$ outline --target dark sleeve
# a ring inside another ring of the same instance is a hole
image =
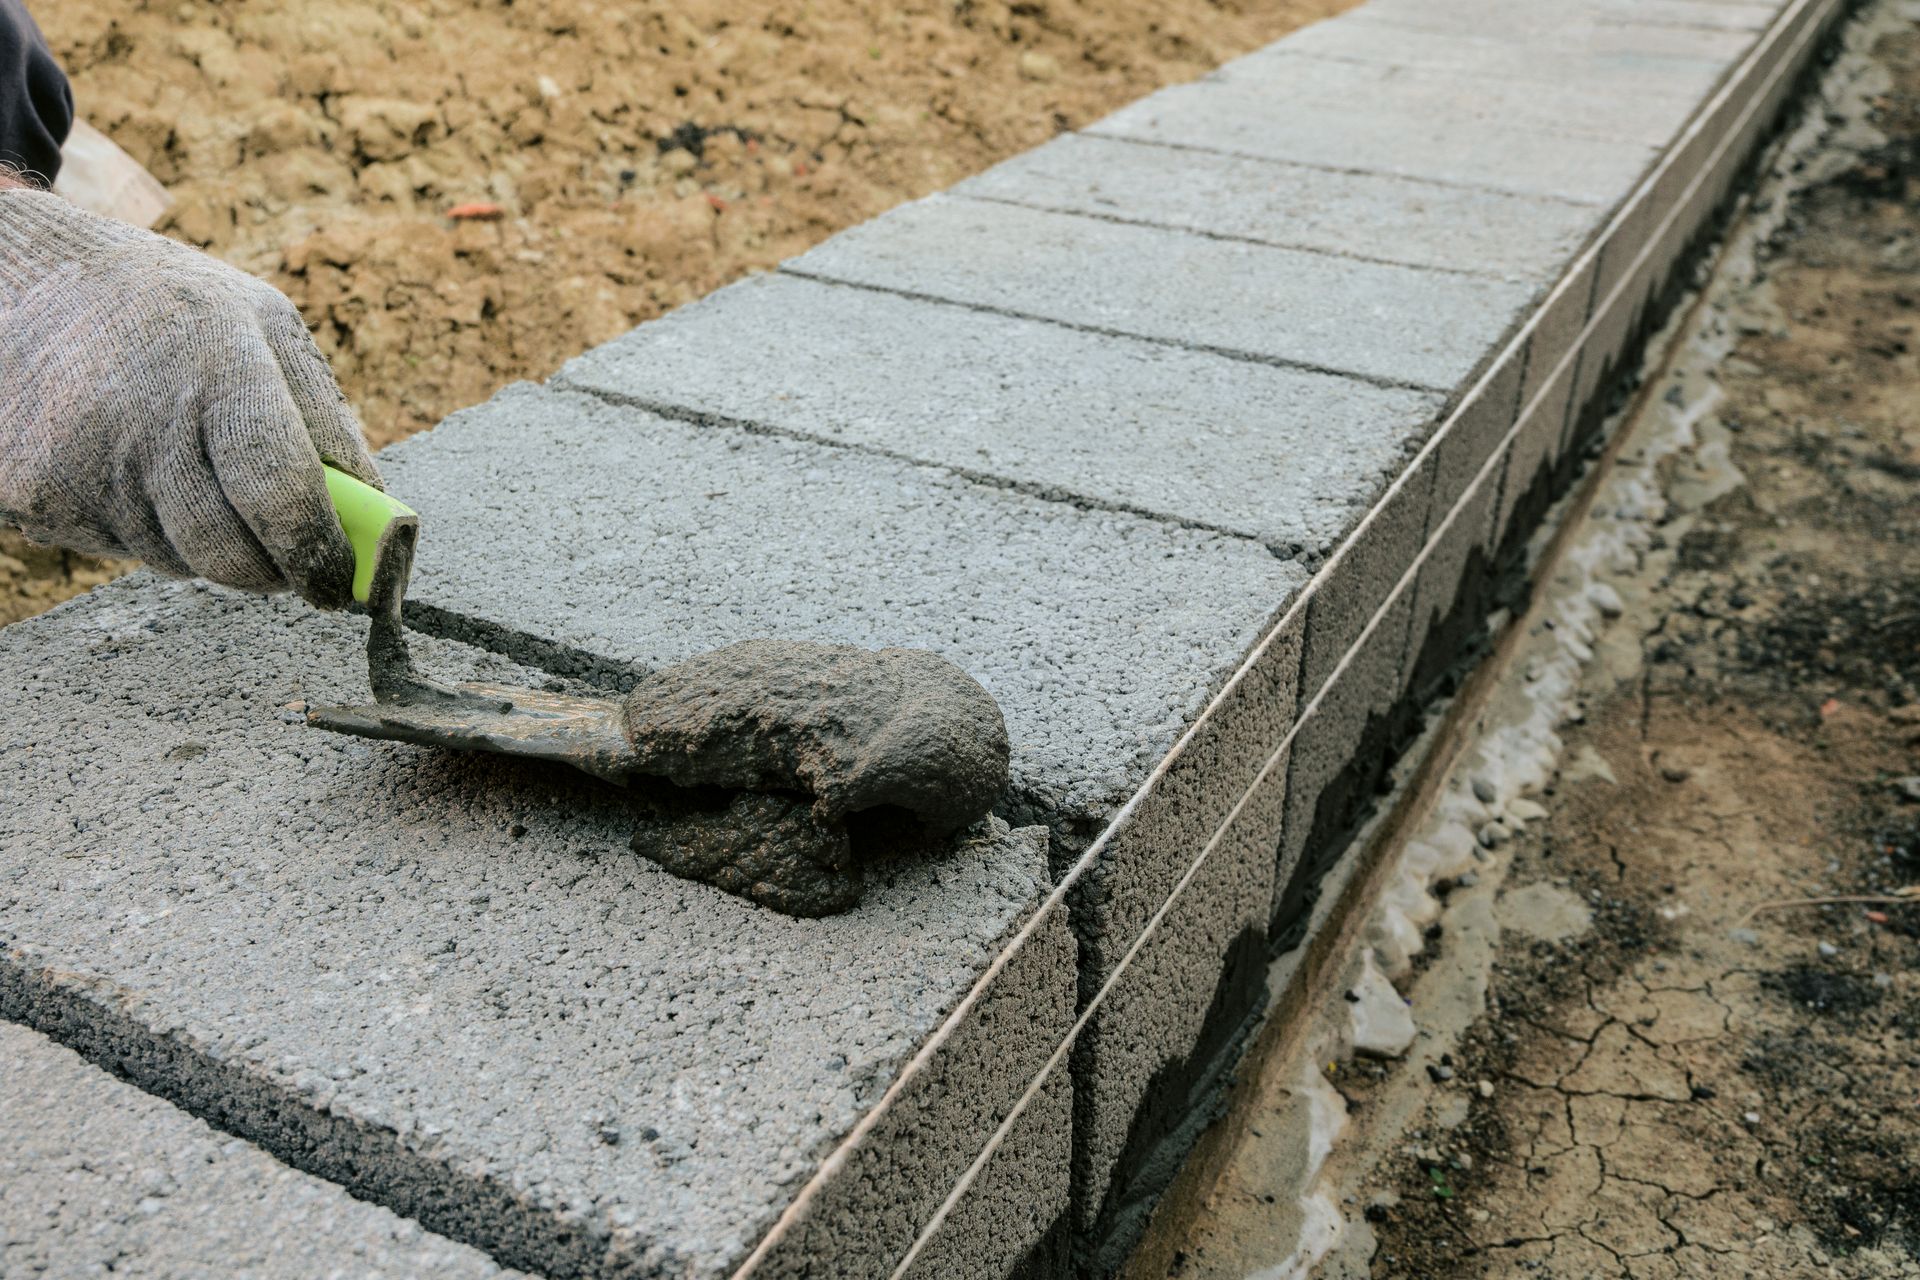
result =
[[[72,125],[74,112],[70,86],[21,0],[0,0],[0,161],[50,183],[60,170],[60,149]]]

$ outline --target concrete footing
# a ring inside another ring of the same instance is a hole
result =
[[[937,649],[979,678],[1007,711],[1015,776],[996,823],[949,857],[895,865],[846,916],[797,922],[666,874],[628,853],[625,798],[565,771],[322,736],[300,723],[302,703],[361,698],[360,622],[138,575],[0,635],[0,1010],[281,1160],[499,1263],[550,1276],[1107,1276],[1204,1122],[1265,992],[1269,958],[1301,937],[1422,703],[1462,662],[1549,498],[1569,477],[1633,353],[1842,9],[1839,0],[1570,0],[1550,16],[1522,0],[1374,1],[864,227],[574,360],[546,387],[516,386],[385,455],[383,468],[425,521],[409,617],[436,672],[619,687],[655,666],[761,635]]]

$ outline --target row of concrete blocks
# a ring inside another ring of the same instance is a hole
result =
[[[149,580],[121,584],[1,635],[0,779],[0,1009],[290,1162],[510,1263],[554,1275],[1044,1275],[1111,1271],[1180,1153],[1252,1014],[1271,948],[1293,941],[1411,707],[1457,654],[1494,567],[1538,515],[1689,246],[1722,204],[1838,3],[1584,0],[1571,49],[1524,4],[1378,1],[828,243],[776,276],[739,285],[573,362],[549,388],[516,388],[386,456],[389,481],[428,514],[413,617],[439,670],[534,682],[546,671],[602,683],[750,634],[929,645],[972,669],[1006,705],[1017,754],[1007,821],[943,864],[895,868],[848,917],[794,923],[669,878],[621,853],[624,807],[593,783],[482,761],[319,738],[299,726],[298,704],[357,697],[356,628],[286,605]]]

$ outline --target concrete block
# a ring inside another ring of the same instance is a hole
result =
[[[887,1276],[889,1261],[904,1258],[958,1179],[1069,1031],[1076,1015],[1073,983],[1076,949],[1064,905],[1045,910],[1022,945],[1005,947],[1011,956],[980,1009],[967,1018],[929,1069],[915,1075],[872,1130],[842,1156],[858,1174],[829,1180],[778,1231],[751,1271],[756,1280],[812,1280],[826,1263],[838,1274]],[[1063,1068],[1019,1117],[1015,1133],[924,1247],[910,1275],[1005,1280],[1059,1232],[1068,1212],[1071,1153],[1071,1081]],[[928,1141],[954,1145],[947,1182],[929,1182],[921,1175]]]
[[[1160,91],[1090,126],[1087,133],[1346,170],[1357,170],[1606,207],[1623,198],[1655,158],[1656,148],[1646,142],[1567,134],[1503,121],[1485,110],[1479,83],[1457,78],[1423,94],[1386,95],[1384,87],[1394,67],[1329,61],[1315,65],[1347,71],[1348,86],[1340,90],[1323,72],[1310,88],[1297,85],[1298,68],[1316,60],[1272,55],[1249,67],[1247,59],[1204,79]]]
[[[300,1277],[328,1275],[400,1279],[428,1275],[456,1280],[511,1276],[481,1252],[423,1231],[418,1224],[351,1197],[340,1187],[282,1165],[263,1152],[119,1080],[31,1029],[0,1022],[0,1274],[13,1277],[94,1275]]]
[[[1778,6],[1771,3],[1738,3],[1722,0],[1706,4],[1693,0],[1614,0],[1608,4],[1587,0],[1544,7],[1524,0],[1452,0],[1440,5],[1427,0],[1371,0],[1344,16],[1358,22],[1381,22],[1432,30],[1469,30],[1518,42],[1575,45],[1605,34],[1636,49],[1652,52],[1678,51],[1728,58],[1736,55],[1741,41],[1767,25]]]
[[[1516,411],[1527,411],[1538,405],[1539,413],[1565,422],[1570,415],[1570,404],[1580,342],[1593,305],[1598,255],[1584,255],[1546,298],[1531,332],[1524,355],[1524,376]]]
[[[1080,1275],[1113,1275],[1144,1227],[1147,1214],[1215,1110],[1250,1021],[1265,1000],[1265,921],[1273,889],[1274,856],[1285,806],[1287,768],[1284,756],[1260,780],[1156,929],[1119,973],[1075,1045],[1075,1195]]]
[[[1300,700],[1309,699],[1322,688],[1340,662],[1346,657],[1424,545],[1439,460],[1438,450],[1413,461],[1400,481],[1381,496],[1362,525],[1345,544],[1339,559],[1323,569],[1307,611],[1300,685]]]
[[[1323,112],[1335,110],[1346,99],[1357,99],[1376,111],[1390,110],[1411,119],[1433,116],[1450,121],[1458,128],[1485,125],[1567,139],[1625,141],[1656,148],[1668,143],[1699,97],[1699,92],[1671,91],[1666,80],[1653,80],[1660,91],[1634,95],[1623,84],[1597,83],[1575,72],[1555,82],[1509,77],[1484,71],[1314,56],[1284,40],[1226,65],[1213,75],[1223,83],[1257,85],[1288,93],[1296,102],[1312,102]],[[1387,28],[1384,35],[1417,44],[1420,33]],[[1674,86],[1695,84],[1691,77],[1675,77]]]
[[[1429,547],[1415,582],[1403,681],[1416,702],[1424,702],[1452,686],[1495,599],[1494,555],[1498,548],[1494,519],[1501,489],[1502,469],[1496,466],[1444,511],[1435,503],[1434,524],[1428,534]]]
[[[1043,1076],[1039,1088],[947,1219],[929,1237],[901,1280],[1068,1280],[1071,1222],[1066,1186],[1072,1159],[1072,1079],[1065,1058]],[[1035,1197],[1034,1186],[1060,1187],[1057,1195]],[[806,1275],[818,1275],[818,1258]]]
[[[1473,597],[1464,608],[1480,610],[1490,598],[1490,582],[1466,582],[1476,552],[1482,573],[1491,568],[1497,547],[1493,520],[1503,469],[1499,461],[1487,469],[1486,462],[1501,455],[1507,433],[1516,420],[1526,350],[1500,359],[1484,383],[1479,384],[1443,427],[1443,436],[1431,446],[1432,491],[1422,544],[1429,548],[1415,583],[1402,684],[1418,696],[1426,696],[1439,677],[1449,673],[1471,631],[1438,627],[1452,616],[1461,591],[1471,585]],[[1445,651],[1428,655],[1429,638]],[[1464,625],[1477,625],[1478,617],[1470,617]]]
[[[1546,85],[1580,84],[1593,92],[1607,91],[1625,98],[1660,98],[1684,109],[1706,98],[1720,79],[1739,45],[1718,36],[1697,44],[1686,37],[1660,36],[1666,51],[1654,52],[1634,32],[1586,25],[1563,29],[1569,38],[1554,42],[1516,39],[1498,24],[1431,21],[1399,9],[1386,15],[1365,4],[1337,18],[1295,32],[1273,48],[1307,56],[1446,72],[1456,75]],[[1259,50],[1232,66],[1262,58]]]
[[[1319,882],[1344,848],[1371,805],[1377,778],[1388,762],[1394,712],[1400,703],[1414,592],[1408,589],[1390,600],[1379,623],[1357,643],[1346,666],[1325,684],[1316,707],[1303,702],[1299,729],[1291,746],[1284,828],[1278,847],[1268,937],[1275,946],[1291,947],[1316,898]],[[1315,623],[1309,615],[1309,637]]]
[[[901,207],[832,239],[787,265],[796,273],[1249,357],[1362,376],[1382,382],[1450,391],[1469,372],[1489,344],[1508,327],[1534,291],[1525,285],[1202,237],[1045,211],[938,195]]]
[[[1296,610],[1264,645],[1237,680],[1223,692],[1177,758],[1149,781],[1132,813],[1118,824],[1094,865],[1074,889],[1074,918],[1082,939],[1082,992],[1088,996],[1113,970],[1114,966],[1258,781],[1272,754],[1294,725],[1306,610]]]
[[[1035,829],[983,839],[940,858],[885,865],[857,910],[825,920],[793,920],[660,871],[628,851],[629,803],[621,791],[563,769],[327,735],[303,725],[300,705],[365,697],[359,620],[139,575],[0,634],[0,777],[33,802],[0,804],[0,1015],[30,1023],[272,1153],[510,1264],[563,1274],[727,1276],[809,1184],[884,1175],[881,1188],[848,1187],[838,1238],[857,1242],[858,1275],[884,1274],[900,1214],[938,1203],[1024,1085],[1058,1042],[1073,980],[1058,928],[1044,970],[1008,966],[980,998],[994,1032],[948,1038],[929,1067],[948,1083],[933,1097],[902,1087],[923,1118],[876,1160],[821,1164],[858,1125],[885,1131],[887,1090],[1049,892],[1043,834]],[[506,659],[422,638],[421,664],[446,678],[538,679]],[[1029,1188],[1037,1203],[1057,1202],[1058,1185]]]
[[[1545,507],[1532,492],[1556,463],[1567,440],[1567,407],[1576,371],[1574,362],[1564,363],[1537,399],[1522,410],[1519,427],[1508,450],[1494,528],[1494,547],[1506,547],[1509,539],[1525,532],[1515,528],[1516,518],[1529,525],[1545,513]]]
[[[1539,284],[1555,276],[1599,223],[1596,210],[1562,201],[1422,183],[1380,174],[1333,171],[1214,153],[1158,147],[1086,134],[1065,134],[953,188],[960,195],[1420,267],[1467,272]]]
[[[1308,576],[1256,542],[1114,512],[1089,511],[971,482],[931,467],[803,441],[675,422],[580,395],[519,386],[382,455],[389,484],[421,510],[425,526],[411,594],[457,637],[465,626],[510,652],[550,645],[605,655],[640,671],[760,635],[941,651],[982,682],[1004,709],[1013,746],[1012,819],[1068,826],[1101,821],[1133,789]],[[515,574],[488,573],[503,546],[514,549]]]
[[[727,422],[931,463],[1030,493],[1254,537],[1282,556],[1328,554],[1441,407],[1437,393],[1384,388],[1346,378],[1241,360],[778,274],[743,281],[570,361],[556,382],[696,422]]]

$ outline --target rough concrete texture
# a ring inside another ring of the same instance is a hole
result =
[[[1109,976],[1105,996],[1074,1048],[1076,1080],[1098,1083],[1076,1087],[1075,1104],[1077,1250],[1083,1275],[1108,1276],[1124,1259],[1195,1137],[1210,1120],[1250,1019],[1265,1001],[1266,921],[1274,891],[1274,849],[1281,835],[1288,768],[1284,757],[1263,776],[1206,851],[1207,855],[1126,967]]]
[[[1339,172],[1220,154],[1147,145],[1086,134],[1066,134],[954,187],[954,194],[1418,267],[1460,271],[1538,284],[1554,276],[1600,221],[1595,210],[1559,201],[1423,183],[1381,174]],[[1345,29],[1330,23],[1311,30]]]
[[[1463,379],[1534,293],[1525,285],[1211,238],[936,194],[843,233],[787,264],[796,273],[1037,317],[1088,328],[1362,376],[1384,382],[1447,390]],[[1277,106],[1243,101],[1232,106],[1236,118]],[[1187,86],[1153,95],[1145,104],[1172,104]]]
[[[1738,0],[1574,0],[1546,8],[1520,0],[1450,0],[1443,4],[1411,0],[1372,0],[1347,15],[1356,22],[1381,22],[1440,32],[1469,32],[1477,36],[1553,44],[1577,43],[1608,34],[1627,48],[1647,54],[1683,51],[1729,61],[1738,51],[1729,38],[1752,34],[1766,27],[1784,5],[1770,2],[1748,3]]]
[[[1031,1253],[1042,1249],[1068,1211],[1071,1145],[1071,1082],[1058,1071],[1016,1120],[1010,1140],[937,1229],[930,1225],[948,1192],[1006,1115],[1014,1098],[1043,1070],[1046,1055],[1066,1037],[1075,1015],[1071,978],[1076,949],[1064,910],[1056,905],[1035,921],[1029,937],[925,1070],[914,1074],[872,1127],[844,1155],[860,1176],[832,1179],[798,1205],[748,1269],[753,1280],[813,1280],[828,1259],[836,1276],[883,1276],[926,1234],[910,1276],[1004,1279]],[[934,1185],[920,1174],[921,1148],[932,1136],[965,1134],[974,1143],[944,1185]]]
[[[1085,510],[971,482],[939,469],[812,443],[676,422],[588,398],[519,386],[382,456],[388,483],[422,510],[424,531],[412,596],[445,614],[486,620],[512,649],[523,635],[653,669],[738,640],[772,636],[858,645],[920,647],[943,655],[980,682],[1004,710],[1013,755],[1009,815],[1065,825],[1102,817],[1125,796],[1308,576],[1258,543],[1120,513]],[[503,545],[515,549],[516,575],[486,573]]]
[[[1091,125],[1088,132],[1098,135],[1340,169],[1350,169],[1605,207],[1621,199],[1656,157],[1656,148],[1646,142],[1557,132],[1511,123],[1486,113],[1482,88],[1496,82],[1465,77],[1434,77],[1425,93],[1381,94],[1397,67],[1273,56],[1248,67],[1248,59],[1196,82],[1163,90]],[[1508,85],[1507,96],[1523,99],[1531,92],[1552,96],[1543,85]],[[1292,73],[1303,65],[1324,68],[1308,85],[1294,84]]]
[[[749,423],[778,432],[897,455],[1076,504],[1112,507],[1259,539],[1281,555],[1330,553],[1442,406],[1437,394],[1374,386],[1342,377],[1233,360],[1216,355],[777,274],[746,280],[569,361],[557,382],[694,420]],[[764,376],[738,377],[742,367],[764,370]]]
[[[1647,29],[1618,25],[1566,24],[1549,37],[1522,38],[1510,27],[1487,25],[1471,28],[1456,21],[1436,23],[1426,18],[1425,11],[1365,4],[1333,20],[1300,30],[1278,47],[1294,54],[1365,63],[1407,66],[1459,75],[1541,84],[1577,83],[1622,95],[1679,99],[1686,106],[1702,100],[1723,77],[1729,64],[1749,41],[1726,33]]]
[[[152,1277],[203,1275],[300,1278],[327,1275],[403,1280],[428,1275],[450,1279],[509,1276],[484,1254],[424,1231],[414,1222],[354,1199],[338,1186],[293,1170],[253,1147],[110,1075],[31,1029],[0,1022],[0,1272],[14,1278],[103,1276]]]
[[[932,852],[948,837],[985,817],[1007,788],[1009,753],[1004,719],[989,694],[951,662],[926,650],[880,649],[767,639],[730,644],[657,671],[638,681],[620,707],[635,772],[669,782],[676,793],[659,804],[664,822],[647,824],[634,836],[633,847],[676,871],[795,915],[816,916],[847,909],[857,900],[862,860],[914,851]]]
[[[356,620],[138,575],[0,634],[0,885],[0,1014],[36,1024],[223,1127],[506,1262],[555,1274],[722,1275],[739,1262],[920,1048],[1046,892],[1045,835],[1034,829],[872,869],[860,909],[826,920],[793,920],[661,872],[623,848],[632,823],[620,791],[564,769],[325,735],[301,724],[300,703],[354,697],[363,678]],[[938,1102],[972,1118],[1003,1111],[1059,1040],[1073,972],[1056,962],[1041,983],[1007,988],[992,1051],[948,1063],[954,1085]],[[882,1187],[853,1205],[939,1199],[985,1140],[947,1112],[890,1155]],[[538,674],[447,642],[416,639],[424,666],[448,677],[533,681]],[[840,1224],[843,1239],[880,1240],[894,1228],[864,1219]],[[829,1181],[878,1173],[853,1161]]]

